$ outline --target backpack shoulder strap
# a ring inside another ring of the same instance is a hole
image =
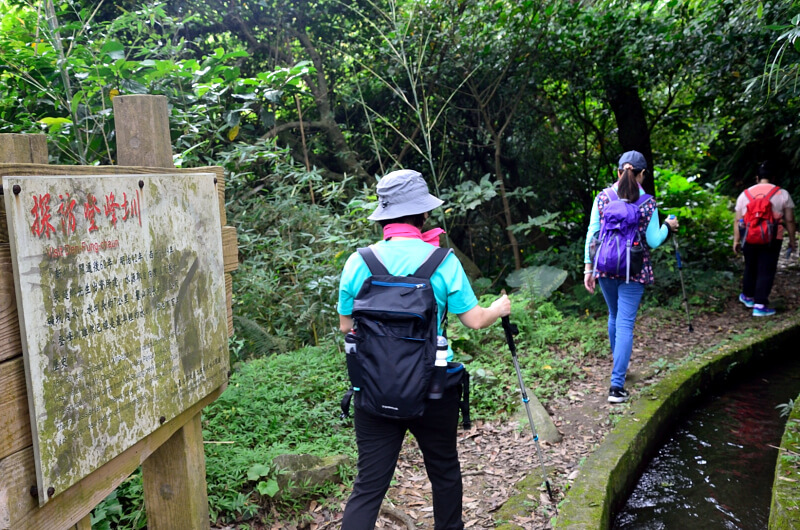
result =
[[[744,192],[744,193],[748,200],[748,202],[752,202],[754,199],[754,198],[750,192],[749,189],[745,189]]]
[[[363,247],[356,250],[362,258],[373,275],[390,275],[389,271],[370,247]]]
[[[452,249],[450,248],[437,247],[431,252],[423,263],[412,276],[422,278],[430,278],[439,266],[452,251]]]
[[[780,192],[780,187],[776,185],[767,193],[766,197],[768,200],[772,198],[779,190]]]
[[[646,193],[642,193],[637,201],[634,203],[637,207],[640,206],[649,200],[653,198],[653,196],[649,194]]]
[[[613,188],[614,187],[609,187],[604,190],[611,201],[618,200],[619,200],[619,196]]]

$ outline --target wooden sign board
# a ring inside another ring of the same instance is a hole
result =
[[[2,180],[22,338],[40,505],[59,494],[227,382],[228,363],[226,302],[219,206],[214,174],[180,174],[154,175],[42,176],[3,176]]]

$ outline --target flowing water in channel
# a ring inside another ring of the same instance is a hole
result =
[[[745,381],[733,383],[723,390],[699,398],[696,410],[687,412],[646,468],[624,508],[617,514],[613,529],[765,529],[768,525],[770,499],[777,455],[786,420],[775,407],[796,398],[800,390],[800,360],[775,359],[773,366],[750,370]]]

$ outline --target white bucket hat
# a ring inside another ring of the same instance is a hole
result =
[[[378,206],[368,219],[374,221],[402,218],[403,217],[428,212],[442,205],[443,201],[429,193],[427,184],[420,173],[414,170],[402,169],[390,173],[381,178],[376,189],[378,196]]]

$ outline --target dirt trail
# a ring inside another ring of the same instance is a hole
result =
[[[531,500],[529,515],[512,521],[523,528],[538,529],[551,528],[550,519],[555,512],[541,481],[541,471],[528,424],[512,423],[476,422],[470,431],[459,432],[459,450],[464,478],[464,520],[466,528],[495,528],[494,512],[518,491],[514,485],[530,475],[530,483],[543,486]],[[771,298],[773,305],[781,309],[775,317],[757,319],[736,300],[730,300],[722,313],[693,315],[694,332],[689,334],[685,319],[664,319],[652,314],[637,320],[634,348],[628,375],[628,386],[634,398],[641,388],[658,380],[661,376],[657,368],[679,360],[693,349],[710,347],[727,337],[750,328],[761,328],[770,320],[796,319],[800,300],[800,265],[794,255],[791,264],[782,256]],[[564,439],[558,444],[541,443],[549,479],[557,501],[563,499],[565,487],[576,476],[580,462],[595,449],[613,425],[615,415],[624,414],[628,406],[608,404],[607,393],[611,359],[588,358],[580,359],[579,369],[585,374],[584,380],[574,380],[565,396],[551,401],[546,406]],[[433,529],[430,483],[426,476],[420,453],[412,439],[408,436],[399,460],[394,483],[376,527],[388,529]],[[303,527],[294,527],[278,524],[272,529],[301,528],[316,530],[339,528],[340,513],[312,505],[309,515],[315,522]]]

